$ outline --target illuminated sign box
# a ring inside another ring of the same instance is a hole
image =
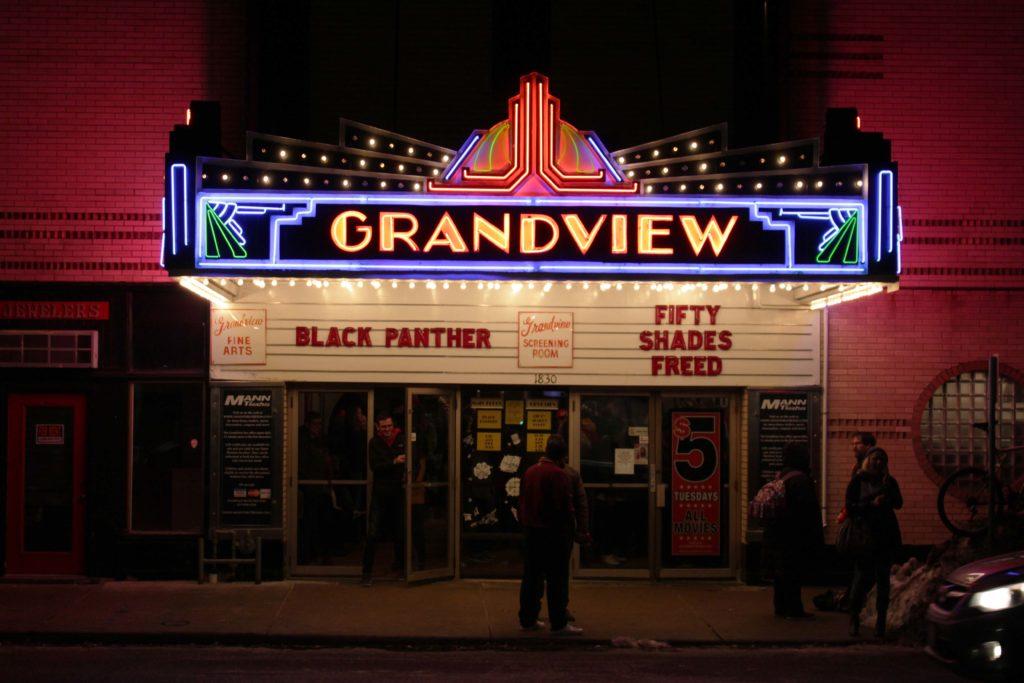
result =
[[[743,150],[725,150],[723,129],[708,129],[613,153],[606,150],[594,132],[579,130],[560,119],[560,106],[543,77],[533,74],[522,79],[520,92],[510,100],[508,118],[489,129],[474,131],[459,150],[447,150],[382,130],[345,124],[339,147],[273,137],[251,138],[247,161],[205,158],[169,164],[164,214],[164,259],[170,273],[184,275],[309,275],[411,277],[502,277],[635,279],[656,278],[893,281],[899,276],[902,233],[893,166],[818,166],[816,142],[800,141]]]

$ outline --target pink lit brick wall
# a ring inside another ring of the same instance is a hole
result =
[[[907,543],[924,544],[944,539],[945,532],[936,515],[937,486],[918,462],[911,439],[914,404],[939,372],[999,352],[1002,362],[1024,369],[1024,194],[1024,132],[1019,117],[1024,101],[1024,49],[1018,29],[1024,22],[1024,5],[1018,2],[885,2],[854,0],[843,3],[804,1],[791,8],[789,137],[816,136],[823,128],[825,107],[857,106],[865,130],[883,132],[890,140],[900,172],[900,199],[905,219],[904,272],[900,292],[843,305],[830,313],[829,346],[828,508],[830,520],[839,512],[851,461],[849,437],[852,431],[872,430],[889,453],[907,500],[900,517]]]
[[[190,99],[213,99],[221,101],[224,139],[240,149],[242,139],[245,42],[243,6],[238,2],[186,0],[109,1],[35,0],[3,3],[0,12],[0,175],[0,280],[160,281],[167,278],[158,266],[164,153],[170,128],[183,121]]]

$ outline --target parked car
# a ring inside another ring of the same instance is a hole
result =
[[[927,651],[934,657],[969,673],[1019,678],[1024,672],[1024,550],[984,559],[960,567],[951,573],[927,613],[928,644]]]

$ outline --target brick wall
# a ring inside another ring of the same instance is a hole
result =
[[[159,268],[163,159],[169,130],[183,119],[191,99],[221,100],[224,139],[240,150],[242,138],[245,42],[243,6],[237,1],[209,3],[192,0],[105,1],[35,0],[1,5],[0,14],[0,175],[0,280],[160,281],[167,277]]]
[[[830,313],[829,344],[828,507],[831,520],[838,511],[851,460],[849,437],[854,430],[873,430],[890,455],[908,503],[900,516],[907,543],[931,543],[946,535],[935,513],[937,486],[919,464],[911,440],[914,404],[936,376],[953,366],[999,353],[1003,362],[1024,368],[1024,309],[1020,289],[1024,287],[1024,201],[1019,190],[1024,182],[1024,131],[1018,115],[1024,102],[1024,49],[1018,31],[1024,20],[1024,6],[1016,2],[886,2],[855,0],[844,3],[800,2],[791,9],[788,137],[812,136],[821,133],[826,106],[857,106],[865,130],[881,131],[893,142],[893,155],[900,168],[900,198],[905,220],[904,276],[898,293],[843,305]]]

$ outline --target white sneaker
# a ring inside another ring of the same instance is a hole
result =
[[[580,635],[584,632],[582,628],[568,622],[562,629],[553,629],[551,632],[552,635],[567,636],[573,636]]]
[[[520,631],[536,631],[541,630],[547,627],[547,623],[541,620],[537,620],[533,625],[527,626],[520,626]]]

